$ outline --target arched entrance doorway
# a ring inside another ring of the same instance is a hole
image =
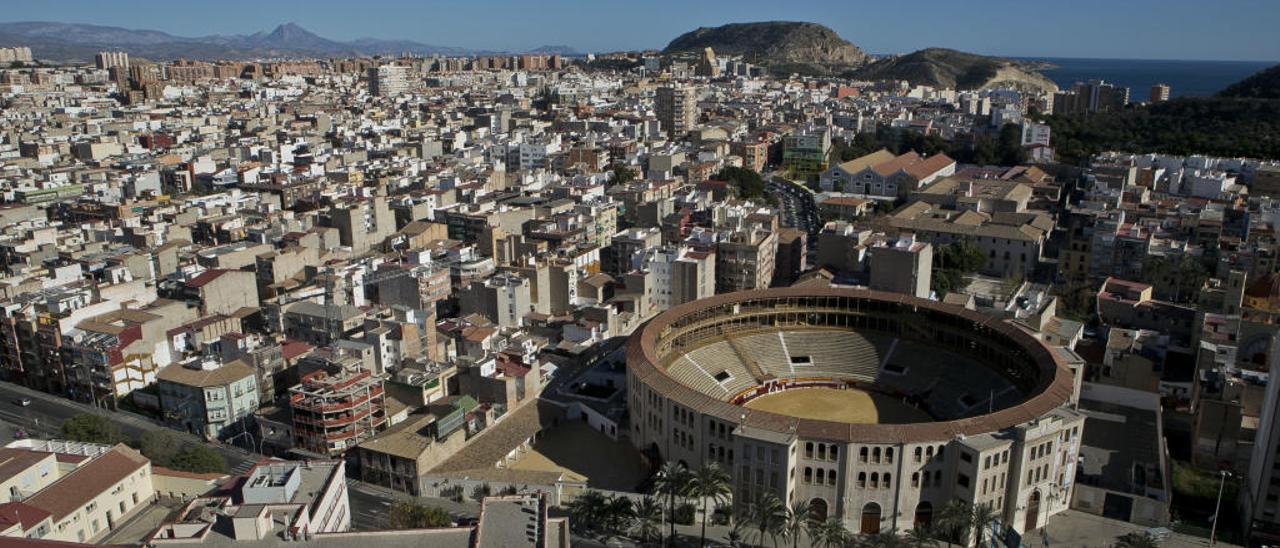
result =
[[[916,528],[925,528],[931,524],[933,511],[931,502],[926,501],[922,501],[916,507],[913,525]]]
[[[876,503],[870,502],[863,506],[860,533],[866,535],[873,535],[880,533],[881,515],[881,507]]]
[[[810,520],[821,524],[827,520],[828,512],[828,505],[826,501],[821,498],[814,498],[809,502],[810,510]]]
[[[1030,495],[1027,506],[1027,511],[1024,524],[1024,534],[1033,531],[1037,528],[1041,499],[1041,494],[1039,490],[1036,490]]]

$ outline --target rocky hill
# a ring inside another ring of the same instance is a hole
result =
[[[766,22],[729,24],[717,27],[703,27],[686,33],[672,40],[664,50],[666,54],[700,52],[709,46],[719,55],[740,55],[750,62],[773,68],[777,71],[795,69],[809,69],[814,72],[839,72],[865,63],[866,55],[861,49],[841,37],[831,29],[815,23],[774,21]]]
[[[1276,65],[1250,76],[1227,87],[1217,94],[1218,97],[1241,98],[1280,99],[1280,65]]]
[[[1034,71],[1031,66],[1012,60],[940,48],[930,48],[899,56],[886,58],[865,66],[849,74],[855,78],[865,80],[906,80],[913,84],[965,90],[999,87],[1029,88],[1056,92],[1057,86],[1050,79]]]

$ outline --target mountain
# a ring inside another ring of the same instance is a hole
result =
[[[981,55],[942,48],[929,48],[904,55],[884,58],[852,72],[851,77],[862,80],[905,80],[914,85],[924,85],[965,90],[998,87],[1020,87],[1056,91],[1058,87],[1051,80],[1035,71],[1033,66],[1009,59]]]
[[[585,55],[571,46],[563,45],[543,45],[524,53],[551,55],[553,54],[568,57],[575,57]]]
[[[1250,76],[1225,88],[1217,94],[1218,97],[1241,98],[1280,99],[1280,65],[1275,65]]]
[[[367,38],[344,42],[321,37],[294,23],[281,24],[270,31],[244,35],[217,35],[198,37],[184,37],[153,30],[138,30],[96,25],[49,22],[0,22],[0,46],[30,46],[35,58],[59,61],[90,61],[96,52],[104,50],[121,50],[137,56],[158,60],[179,58],[198,59],[241,59],[283,57],[327,57],[331,56],[397,54],[401,53],[459,55],[478,52],[461,48],[431,45],[407,40],[383,40]]]
[[[717,27],[702,27],[681,35],[670,42],[663,52],[664,54],[697,53],[710,46],[718,55],[741,55],[749,62],[766,66],[777,72],[797,71],[804,72],[837,72],[865,63],[866,53],[828,28],[816,23],[773,21],[765,22],[729,24]]]

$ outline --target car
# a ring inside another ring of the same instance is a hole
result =
[[[25,397],[21,397],[14,400],[14,404],[25,407],[31,405],[32,401],[31,398]]]

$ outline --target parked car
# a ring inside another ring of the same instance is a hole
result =
[[[31,398],[25,397],[21,397],[14,400],[14,404],[25,407],[31,405],[32,401]]]

